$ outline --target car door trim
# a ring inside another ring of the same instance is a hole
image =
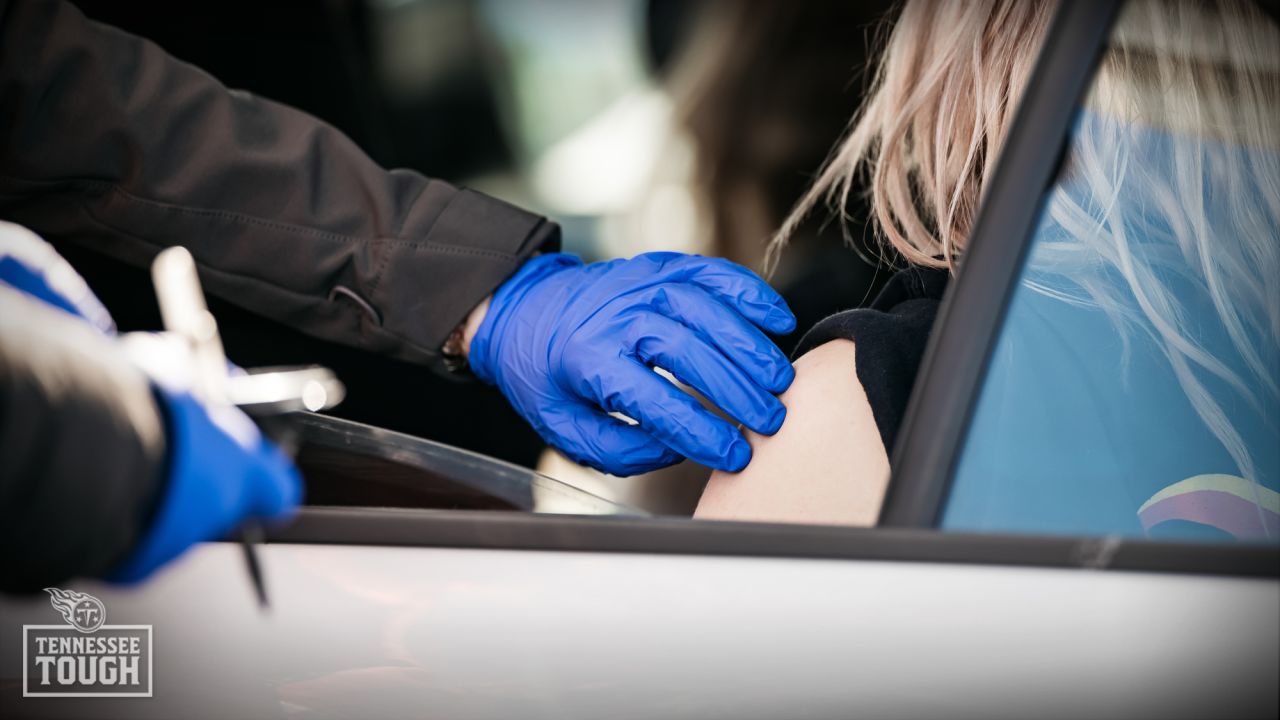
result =
[[[685,518],[639,518],[532,515],[514,512],[365,508],[305,507],[291,524],[270,532],[268,542],[287,543],[702,555],[982,564],[1280,578],[1280,547],[1159,542],[1118,537],[1091,538],[954,533],[912,528],[863,528],[689,520]]]

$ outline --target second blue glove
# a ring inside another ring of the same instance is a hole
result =
[[[470,346],[470,364],[478,378],[497,385],[517,409],[547,441],[574,459],[615,475],[630,475],[670,465],[685,457],[721,470],[738,471],[748,463],[752,451],[739,431],[650,369],[664,368],[753,431],[771,435],[781,427],[786,410],[775,396],[789,386],[795,374],[787,358],[759,329],[782,335],[795,329],[795,319],[780,296],[755,274],[727,260],[671,253],[651,253],[627,259],[584,265],[574,256],[553,253],[532,259],[495,293],[489,309]],[[606,414],[616,411],[639,422],[633,426]]]
[[[137,545],[107,579],[126,584],[141,580],[198,542],[222,538],[248,517],[280,522],[295,513],[302,494],[302,481],[292,462],[258,432],[249,419],[234,408],[222,408],[220,421],[188,393],[157,387],[156,396],[165,409],[167,431],[168,475],[153,519]]]

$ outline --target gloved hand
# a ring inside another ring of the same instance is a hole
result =
[[[140,580],[199,541],[222,538],[249,517],[278,522],[292,515],[301,499],[302,487],[300,477],[292,462],[262,435],[252,421],[239,410],[230,406],[207,408],[190,394],[182,369],[191,367],[191,362],[182,360],[186,347],[162,335],[135,333],[123,336],[127,352],[149,372],[165,416],[167,452],[166,481],[153,518],[139,542],[108,579],[120,583]]]
[[[0,281],[49,305],[81,318],[103,333],[114,334],[115,328],[110,315],[80,276],[50,245],[26,228],[8,222],[0,222]]]
[[[496,292],[485,317],[470,345],[469,362],[476,376],[497,386],[545,440],[575,460],[615,475],[630,475],[670,465],[685,457],[721,470],[740,471],[750,459],[750,447],[735,427],[704,408],[697,400],[651,370],[654,365],[666,370],[752,430],[771,435],[781,427],[786,409],[774,395],[786,389],[795,376],[789,360],[756,326],[780,335],[794,330],[796,320],[780,296],[753,273],[726,260],[673,253],[651,253],[635,257],[587,265],[567,254],[547,254],[530,260]],[[620,413],[639,422],[632,426],[605,413]]]
[[[83,320],[105,334],[116,337],[129,358],[148,375],[165,421],[167,458],[161,494],[147,530],[110,579],[125,582],[140,580],[196,542],[223,537],[247,517],[279,520],[291,514],[301,498],[301,482],[291,461],[264,438],[250,419],[234,407],[206,409],[190,394],[192,360],[185,344],[160,334],[138,333],[117,336],[109,314],[76,271],[52,247],[27,229],[0,221],[0,282]]]

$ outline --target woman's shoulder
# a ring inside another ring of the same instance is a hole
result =
[[[796,361],[796,381],[780,396],[787,409],[786,419],[778,433],[768,437],[745,431],[754,453],[750,464],[740,473],[713,472],[694,516],[701,518],[869,526],[876,523],[890,472],[888,457],[877,434],[872,411],[854,372],[858,364],[854,344],[837,340],[820,346]]]
[[[947,269],[914,267],[895,273],[869,306],[837,313],[822,320],[805,334],[794,353],[797,358],[818,347],[836,340],[851,340],[857,348],[857,376],[865,390],[887,451],[891,452],[933,324],[950,276]]]

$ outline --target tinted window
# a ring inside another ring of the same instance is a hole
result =
[[[1049,532],[1280,542],[1280,212],[1280,31],[1254,4],[1133,3],[1125,7],[1072,131],[1062,171],[1049,192],[987,372],[941,520],[948,529]]]

